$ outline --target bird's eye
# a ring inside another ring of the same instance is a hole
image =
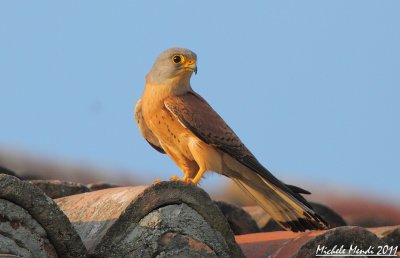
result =
[[[182,55],[175,55],[172,57],[172,61],[176,64],[179,64],[184,62],[184,56]]]

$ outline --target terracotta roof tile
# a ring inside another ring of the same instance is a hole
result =
[[[177,254],[185,255],[193,251],[193,255],[210,249],[221,257],[242,257],[241,250],[234,240],[234,237],[224,216],[218,208],[204,191],[197,187],[179,182],[162,182],[149,186],[124,187],[112,188],[65,197],[55,200],[68,217],[81,237],[89,253],[101,257],[136,257],[141,253],[150,256],[160,252],[169,252],[170,245],[159,245],[160,241],[165,238],[167,233],[179,233],[175,240],[181,244],[175,245]],[[193,248],[189,248],[182,243],[193,243]]]
[[[29,183],[3,173],[13,174],[13,172],[0,167],[0,194],[0,257],[25,257],[25,252],[29,252],[37,256],[62,257],[85,257],[89,256],[104,257],[171,257],[251,257],[314,257],[318,245],[328,248],[341,245],[347,247],[352,244],[364,249],[373,246],[387,244],[391,246],[400,245],[400,226],[369,228],[345,226],[346,222],[334,211],[320,204],[312,204],[316,212],[336,228],[326,231],[311,231],[300,233],[281,231],[256,233],[261,226],[266,230],[280,230],[277,226],[263,210],[257,206],[240,207],[221,201],[213,202],[201,188],[179,182],[162,182],[148,186],[120,187],[101,182],[88,185],[52,180],[36,180]],[[349,207],[341,206],[340,215],[343,211],[350,223],[354,223],[362,210],[369,206],[363,203],[363,207],[346,203]],[[376,209],[371,218],[382,221],[383,225],[388,225],[385,215],[389,215],[392,222],[397,221],[396,209],[383,209],[381,216],[375,216],[381,206],[375,204]],[[9,243],[22,243],[23,248]],[[65,197],[52,200],[45,195],[55,198],[61,196]]]

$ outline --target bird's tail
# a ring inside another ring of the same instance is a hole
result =
[[[286,185],[278,180],[279,184],[276,181],[273,183],[268,179],[244,166],[235,166],[237,171],[229,170],[230,177],[264,209],[272,218],[284,228],[291,231],[296,232],[308,230],[315,230],[328,229],[328,224],[320,217],[313,210],[309,203],[298,193],[308,193],[308,192],[298,187]]]

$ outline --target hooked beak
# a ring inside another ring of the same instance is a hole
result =
[[[191,59],[187,61],[187,63],[186,68],[190,70],[196,74],[197,74],[197,65],[195,60],[193,59]]]

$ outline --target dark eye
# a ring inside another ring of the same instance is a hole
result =
[[[185,58],[181,55],[175,55],[172,57],[172,61],[176,64],[178,64],[183,63],[184,59]]]

